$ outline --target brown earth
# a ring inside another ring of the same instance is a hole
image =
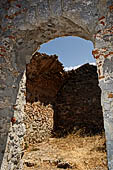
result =
[[[81,130],[80,130],[75,134],[71,134],[64,138],[50,138],[47,140],[41,143],[39,143],[35,145],[29,146],[30,147],[26,150],[23,158],[24,162],[24,170],[61,170],[65,169],[72,170],[70,169],[77,170],[107,170],[106,148],[105,143],[105,138],[104,133],[89,137],[87,136],[83,137],[79,135]]]

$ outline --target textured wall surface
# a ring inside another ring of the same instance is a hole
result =
[[[102,91],[101,104],[103,108],[104,124],[107,142],[108,166],[110,170],[113,170],[113,66],[112,68],[113,62],[113,0],[44,0],[0,0],[0,70],[0,117],[1,115],[0,124],[0,160],[1,170],[5,170],[22,169],[21,152],[21,146],[22,140],[24,133],[24,129],[22,120],[23,118],[23,109],[25,94],[25,90],[20,87],[19,84],[23,76],[26,65],[31,57],[33,53],[42,44],[56,37],[67,36],[78,36],[90,40],[94,43],[94,47],[93,54],[96,59],[98,69],[99,83]],[[17,129],[18,133],[15,133]],[[15,148],[12,151],[12,147]]]
[[[36,53],[32,58],[29,64],[27,64],[26,75],[26,101],[27,103],[25,107],[25,115],[24,122],[26,126],[26,133],[24,136],[25,141],[25,145],[29,146],[29,145],[34,143],[41,142],[46,139],[52,135],[63,136],[74,131],[75,133],[79,129],[84,129],[87,135],[102,132],[103,128],[103,117],[101,103],[101,91],[98,85],[98,79],[96,66],[86,64],[75,70],[64,72],[62,64],[58,61],[58,57],[54,55],[49,56],[45,54]]]
[[[56,55],[52,55],[50,56],[46,54],[43,54],[36,52],[33,56],[29,64],[27,64],[26,73],[27,78],[26,85],[26,101],[32,103],[39,100],[41,102],[45,104],[52,103],[55,99],[57,93],[63,83],[65,72],[64,72],[62,64],[58,61],[58,57]]]
[[[54,111],[52,107],[53,106],[49,104],[47,105],[46,106],[39,101],[33,103],[32,104],[28,102],[27,103],[25,107],[25,117],[24,121],[26,129],[26,132],[24,136],[24,148],[28,147],[33,144],[36,144],[43,141],[47,139],[51,136],[51,132],[53,131],[53,119]]]
[[[62,134],[62,133],[65,135],[74,130],[75,132],[79,129],[83,129],[84,127],[84,131],[88,134],[95,134],[101,132],[103,129],[103,117],[101,105],[101,101],[100,97],[101,95],[101,91],[98,85],[98,79],[97,75],[96,66],[85,64],[78,68],[78,69],[67,72],[68,75],[64,81],[64,82],[57,94],[54,106],[54,131],[55,129],[57,135]]]

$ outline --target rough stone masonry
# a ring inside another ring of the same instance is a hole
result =
[[[98,71],[99,84],[102,92],[101,97],[101,104],[103,108],[104,124],[106,136],[107,152],[108,164],[109,170],[113,170],[113,0],[0,0],[0,74],[0,143],[0,162],[1,170],[22,170],[22,161],[21,157],[22,149],[22,142],[25,131],[25,127],[23,120],[24,111],[23,111],[25,100],[25,74],[26,63],[28,63],[32,55],[40,46],[42,44],[57,37],[68,36],[78,36],[93,42],[94,46],[93,54],[96,60]]]
[[[25,147],[34,144],[48,140],[48,138],[52,136],[59,137],[63,137],[71,133],[75,133],[79,130],[81,130],[81,134],[90,135],[94,135],[102,132],[104,128],[103,121],[103,116],[101,104],[101,91],[98,85],[98,79],[97,70],[96,66],[88,64],[88,63],[83,65],[77,69],[69,71],[65,71],[62,64],[59,61],[57,56],[55,55],[40,54],[38,51],[32,57],[29,64],[27,64],[26,71],[26,101],[25,110],[24,123],[26,128],[26,132],[24,136],[24,143]]]

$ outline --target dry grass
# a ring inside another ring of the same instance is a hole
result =
[[[64,168],[58,168],[58,164],[61,163],[68,163],[71,167],[66,169],[81,170],[107,170],[106,148],[105,145],[105,138],[104,133],[102,134],[97,135],[89,137],[88,136],[84,137],[79,136],[79,132],[75,134],[71,134],[64,138],[49,138],[49,140],[30,147],[29,148],[25,153],[24,157],[24,161],[29,163],[33,163],[33,167],[31,164],[31,167],[26,166],[26,162],[23,169],[26,170],[34,170],[32,169],[39,170],[60,170]]]

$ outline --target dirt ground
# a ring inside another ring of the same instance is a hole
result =
[[[24,165],[24,170],[62,170],[66,169],[71,170],[71,169],[76,170],[108,170],[107,165],[107,158],[106,154],[105,137],[104,133],[93,136],[87,136],[81,137],[78,133],[74,134],[70,134],[66,137],[58,138],[50,138],[47,140],[41,143],[37,143],[37,145],[35,145],[29,146],[25,152],[23,157]]]

